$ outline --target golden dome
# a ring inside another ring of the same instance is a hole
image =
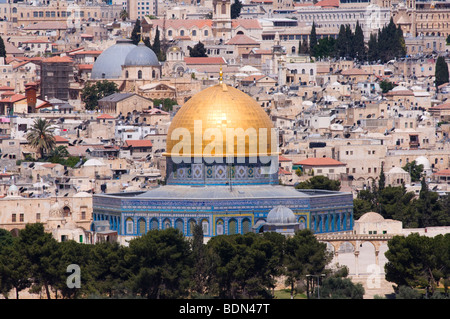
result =
[[[201,91],[190,99],[182,106],[173,119],[167,134],[167,152],[163,155],[170,156],[197,157],[201,156],[226,157],[224,156],[243,157],[262,155],[271,155],[278,154],[276,150],[271,147],[271,139],[273,126],[269,117],[260,105],[252,98],[239,90],[224,84],[218,84]],[[228,146],[229,152],[227,152],[227,135],[230,131],[235,133],[233,143]],[[245,136],[245,147],[243,140]]]

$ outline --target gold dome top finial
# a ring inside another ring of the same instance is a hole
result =
[[[219,84],[223,84],[223,76],[222,65],[220,65],[219,80]]]

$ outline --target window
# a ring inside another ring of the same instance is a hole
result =
[[[130,218],[129,217],[126,221],[126,233],[128,234],[132,234],[133,232],[133,220]]]
[[[13,223],[16,222],[16,215],[14,212],[12,215],[12,221]]]
[[[142,79],[142,72],[140,69],[138,72],[138,79]]]
[[[242,230],[243,234],[250,232],[250,221],[248,219],[244,219],[242,223]]]
[[[23,222],[24,222],[24,215],[22,212],[19,217],[21,219],[18,221]]]
[[[209,233],[209,224],[207,220],[202,220],[202,226],[203,234],[205,234],[205,235]]]
[[[237,234],[237,221],[234,219],[233,219],[229,221],[228,233],[231,235],[232,234]]]
[[[138,228],[140,236],[141,235],[145,234],[146,226],[145,220],[142,218],[141,218],[138,223]]]
[[[218,220],[216,224],[216,234],[219,235],[223,235],[224,233],[223,221],[222,220]]]
[[[83,211],[81,213],[81,219],[84,220],[86,219],[86,213],[87,212]]]
[[[179,230],[182,233],[184,233],[183,221],[181,219],[177,219],[175,223],[175,228]]]
[[[36,213],[36,222],[39,222],[40,220],[40,213]]]

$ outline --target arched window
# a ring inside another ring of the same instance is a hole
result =
[[[209,234],[209,224],[208,220],[204,219],[203,219],[201,223],[203,234],[205,235]]]
[[[127,69],[125,73],[125,78],[128,78],[129,77],[129,73]]]
[[[140,69],[138,72],[138,79],[142,79],[142,72]]]
[[[185,34],[184,30],[181,30],[180,32],[180,36],[184,36]]]
[[[144,218],[140,218],[138,222],[138,235],[142,235],[145,234],[146,230],[146,223]]]
[[[182,220],[181,219],[177,219],[175,223],[175,228],[179,230],[182,233],[184,233],[184,225]]]
[[[69,217],[70,215],[70,208],[67,206],[66,205],[63,209],[63,213],[64,217]]]
[[[314,70],[312,69],[310,69],[310,75],[313,75],[314,74]]]
[[[218,219],[220,220],[217,220],[216,225],[216,235],[223,235],[224,233],[224,224],[222,219]]]
[[[193,30],[192,32],[192,36],[197,36],[197,34],[196,30]]]
[[[242,222],[242,233],[244,234],[250,232],[251,228],[251,223],[249,219],[244,219]]]
[[[292,46],[291,51],[291,52],[293,55],[296,51],[296,47],[294,46]]]
[[[126,221],[126,233],[129,234],[133,234],[134,230],[133,229],[133,220],[132,218],[128,218]]]
[[[204,36],[208,36],[208,30],[204,30]]]
[[[237,221],[235,219],[231,219],[228,224],[228,232],[230,235],[235,234],[237,234],[238,229],[237,225]]]
[[[150,223],[150,229],[152,230],[157,229],[159,228],[158,221],[156,218],[153,218]]]
[[[171,227],[171,221],[169,219],[165,219],[163,223],[163,229],[166,229]]]
[[[172,36],[172,30],[168,30],[168,35],[169,37]]]
[[[196,224],[196,221],[194,219],[190,219],[188,223],[188,233],[191,237],[193,235],[193,231]]]
[[[156,77],[156,73],[154,69],[152,72],[152,78],[154,79]]]

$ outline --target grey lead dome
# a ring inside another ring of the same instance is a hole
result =
[[[157,57],[153,50],[149,48],[142,42],[141,42],[131,50],[127,55],[124,62],[124,66],[158,66],[160,65]]]
[[[109,79],[120,78],[122,75],[122,67],[128,54],[136,47],[130,40],[121,39],[116,41],[116,44],[110,47],[100,54],[96,60],[93,66],[91,74],[91,79]]]

